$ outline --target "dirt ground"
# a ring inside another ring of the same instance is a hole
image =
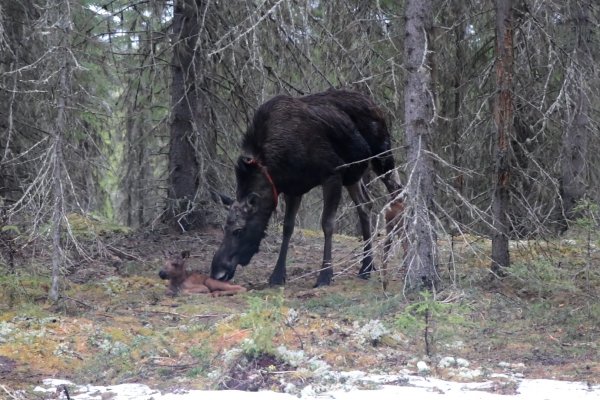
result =
[[[440,268],[443,286],[434,299],[424,294],[404,294],[402,277],[395,276],[390,288],[384,293],[377,274],[368,281],[356,278],[360,242],[352,237],[336,235],[334,245],[335,282],[329,287],[313,289],[322,251],[321,233],[297,229],[288,256],[288,280],[285,288],[270,288],[266,283],[276,260],[280,239],[274,227],[249,266],[238,269],[234,282],[248,287],[248,293],[218,298],[202,295],[172,297],[165,295],[165,283],[157,277],[165,250],[191,250],[190,267],[207,273],[222,233],[218,230],[183,234],[155,231],[142,234],[112,234],[86,241],[87,257],[73,257],[62,290],[63,295],[58,305],[46,302],[48,286],[47,258],[43,252],[28,249],[37,256],[17,275],[3,278],[5,289],[0,302],[0,383],[11,388],[29,388],[48,376],[101,384],[139,382],[162,388],[224,388],[250,390],[265,388],[280,390],[324,383],[322,370],[392,373],[405,371],[461,380],[495,379],[496,374],[600,383],[600,308],[598,298],[598,270],[580,274],[584,260],[581,244],[528,245],[514,249],[515,274],[500,282],[490,280],[485,253],[489,243],[477,238],[461,238],[455,246],[441,239]],[[468,360],[468,364],[446,367],[439,363],[445,357]],[[500,378],[497,391],[510,393],[512,387]],[[431,370],[424,372],[416,365],[424,361]]]

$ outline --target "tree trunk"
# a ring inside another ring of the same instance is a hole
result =
[[[64,177],[63,168],[64,164],[63,149],[64,134],[66,130],[67,110],[67,101],[70,94],[71,68],[70,38],[71,30],[70,7],[66,4],[51,5],[56,11],[55,35],[57,35],[56,40],[61,49],[57,54],[59,69],[59,78],[57,90],[57,111],[54,130],[52,164],[52,194],[54,201],[52,219],[52,268],[51,285],[49,293],[49,299],[56,302],[59,298],[59,284],[61,272],[60,268],[64,260],[61,242],[61,225],[65,214],[64,207],[64,198],[63,181]]]
[[[172,42],[174,47],[172,63],[172,80],[171,91],[172,115],[170,135],[169,170],[168,217],[183,230],[203,227],[206,223],[205,213],[198,209],[200,188],[200,171],[196,148],[201,147],[199,143],[207,132],[202,132],[201,85],[203,81],[203,54],[199,53],[200,45],[201,27],[200,23],[203,6],[201,0],[177,0],[174,5],[173,30]]]
[[[590,52],[590,46],[592,46],[592,33],[588,10],[592,7],[587,3],[575,5],[576,9],[572,11],[573,27],[576,33],[572,59],[567,78],[571,80],[570,85],[572,96],[574,103],[572,109],[567,110],[569,123],[562,139],[561,176],[561,192],[563,207],[563,230],[567,229],[569,220],[577,218],[577,214],[574,209],[578,201],[582,199],[586,191],[586,152],[589,140],[590,124],[589,114],[590,110],[588,79],[593,79],[585,73],[593,61]]]
[[[135,103],[127,106],[128,111],[125,125],[126,133],[125,137],[126,155],[124,159],[125,169],[125,173],[123,179],[123,190],[125,195],[124,202],[124,211],[126,214],[126,222],[127,226],[138,228],[144,224],[144,208],[147,192],[144,188],[144,182],[149,182],[149,176],[145,170],[148,169],[148,156],[147,147],[144,141],[144,135],[141,129],[142,120],[145,114]]]
[[[467,63],[463,43],[465,37],[466,27],[466,22],[455,22],[457,25],[454,30],[454,42],[455,60],[452,86],[454,95],[451,117],[452,123],[450,127],[453,136],[452,147],[452,161],[453,165],[456,169],[456,175],[453,181],[454,187],[458,195],[463,196],[464,184],[465,179],[462,170],[462,156],[463,152],[461,144],[461,133],[463,128],[462,124],[461,107],[464,96],[464,67]],[[459,1],[455,1],[451,4],[453,21],[463,21],[465,13],[465,6],[463,2]],[[457,223],[462,226],[464,222],[463,213],[463,201],[457,196],[454,198],[455,210],[454,217]]]
[[[496,0],[496,56],[495,65],[497,90],[494,108],[494,115],[497,133],[497,140],[495,148],[495,177],[492,204],[493,231],[492,238],[492,271],[498,275],[503,275],[506,269],[510,265],[508,241],[508,218],[510,173],[509,156],[509,145],[512,137],[513,123],[513,18],[512,0]]]
[[[407,187],[408,220],[407,231],[410,242],[406,263],[408,268],[407,283],[410,289],[433,288],[438,279],[437,266],[436,234],[430,216],[434,193],[432,160],[429,154],[430,148],[431,126],[433,118],[432,105],[434,101],[431,88],[430,49],[429,35],[432,27],[432,0],[408,0],[406,4],[406,32],[404,53],[407,78],[405,89],[405,113],[408,171],[409,175]]]

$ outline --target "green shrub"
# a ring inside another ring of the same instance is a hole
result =
[[[279,330],[283,327],[285,316],[283,309],[284,297],[282,288],[276,295],[264,298],[254,297],[249,297],[249,311],[242,315],[240,321],[240,326],[245,329],[251,329],[251,337],[242,343],[242,348],[244,352],[250,359],[265,354],[275,354],[275,346],[273,340]]]

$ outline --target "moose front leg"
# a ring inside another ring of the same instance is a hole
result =
[[[271,286],[278,285],[284,285],[286,280],[286,260],[290,239],[293,233],[295,225],[295,220],[301,201],[302,196],[295,196],[285,195],[285,202],[286,206],[283,227],[283,236],[280,250],[276,265],[269,279],[269,283]]]
[[[336,176],[323,184],[323,198],[322,227],[324,234],[324,244],[322,268],[317,280],[315,287],[329,285],[333,276],[332,259],[332,239],[335,226],[335,219],[338,206],[340,202],[342,185],[340,178]]]

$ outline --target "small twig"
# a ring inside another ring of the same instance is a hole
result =
[[[301,337],[294,327],[293,327],[291,323],[286,323],[286,326],[290,328],[293,332],[299,341],[300,343],[300,349],[303,350],[304,350],[304,347],[303,342]]]
[[[0,388],[10,397],[8,398],[14,399],[18,399],[14,394],[9,391],[7,387],[1,384],[0,383]]]
[[[70,300],[76,303],[84,306],[103,316],[111,318],[114,318],[114,316],[100,311],[95,307],[94,306],[76,298],[71,297],[63,294],[62,293],[59,297],[66,300]]]
[[[290,370],[288,371],[267,371],[268,374],[273,375],[279,375],[292,373],[296,373],[299,371],[295,370]]]
[[[93,310],[96,310],[96,308],[90,304],[87,303],[83,301],[63,294],[60,297],[64,298],[62,299],[70,300],[74,302],[84,306]]]
[[[111,245],[106,245],[106,248],[110,251],[114,253],[118,256],[125,258],[129,260],[133,260],[141,262],[145,261],[136,256],[132,254],[126,252]]]
[[[211,318],[222,317],[226,315],[227,314],[202,314],[190,315],[182,314],[174,312],[157,310],[153,310],[137,309],[141,312],[151,313],[156,314],[162,314],[176,316],[182,318],[188,318],[186,319],[195,318]]]
[[[166,364],[157,364],[161,366],[159,367],[164,367],[178,369],[184,369],[194,367],[198,365],[200,363],[196,362],[195,363],[183,364],[176,364],[172,365]],[[153,362],[154,361],[159,361],[163,359],[167,359],[169,360],[172,358],[166,357],[152,357]]]

